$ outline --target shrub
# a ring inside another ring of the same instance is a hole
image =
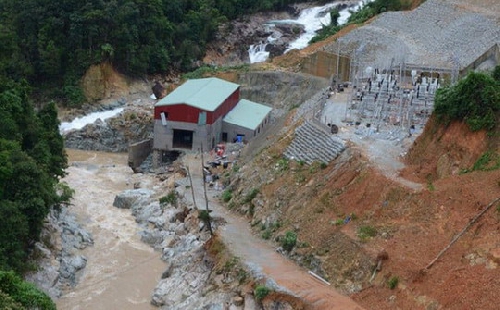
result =
[[[259,189],[255,188],[253,188],[245,197],[243,201],[243,203],[248,203],[252,201],[258,194],[259,193]]]
[[[494,69],[492,73],[492,77],[498,82],[500,82],[500,65],[497,65]]]
[[[276,169],[280,172],[287,171],[289,168],[289,163],[288,159],[284,158],[282,158],[278,160],[276,164]]]
[[[268,295],[271,291],[271,289],[263,285],[259,285],[255,288],[254,293],[254,295],[257,300],[260,301]]]
[[[439,122],[448,123],[454,120],[466,122],[472,131],[477,131],[482,129],[491,130],[495,128],[496,124],[496,114],[500,109],[500,92],[498,84],[492,76],[484,73],[470,72],[466,77],[461,80],[455,85],[438,89],[435,100],[435,112]]]
[[[80,107],[86,100],[85,96],[82,89],[78,86],[66,85],[67,86],[63,86],[62,91],[65,101],[65,105],[68,107]]]
[[[272,233],[271,230],[266,230],[261,234],[263,235],[261,235],[263,239],[267,240],[270,239]]]
[[[204,210],[200,210],[198,217],[198,218],[204,222],[208,222],[210,219],[210,215],[208,211]]]
[[[32,284],[24,281],[12,272],[8,272],[0,271],[0,291],[10,296],[11,304],[15,306],[20,303],[23,307],[17,309],[34,309],[55,310],[56,307],[53,301],[46,295]]]
[[[229,202],[232,198],[232,191],[230,189],[226,189],[222,194],[222,198],[224,202]]]
[[[288,231],[283,239],[282,238],[281,244],[284,249],[289,252],[294,248],[297,242],[297,235],[295,232],[289,231]]]
[[[240,285],[246,282],[248,278],[248,274],[246,270],[239,268],[237,271],[237,276],[236,276]]]
[[[367,225],[363,225],[365,226],[360,226],[358,229],[358,236],[363,240],[376,236],[377,232],[377,231],[374,227]]]
[[[249,212],[250,216],[252,216],[253,218],[255,211],[255,205],[251,203],[249,208]]]
[[[177,199],[176,192],[173,190],[171,190],[167,195],[160,198],[159,200],[160,204],[172,204],[172,205],[176,203]]]
[[[500,157],[499,155],[494,153],[494,152],[489,151],[481,155],[481,156],[474,164],[472,170],[475,171],[486,171],[495,170],[500,168]]]
[[[399,282],[399,278],[396,276],[392,276],[388,281],[388,286],[391,290],[397,287],[397,286]]]

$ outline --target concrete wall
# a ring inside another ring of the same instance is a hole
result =
[[[228,142],[232,142],[238,135],[243,135],[246,142],[262,133],[270,124],[270,112],[266,116],[255,130],[250,129],[233,124],[223,122],[223,126],[222,131],[227,133],[228,137]]]
[[[223,129],[224,130],[222,131],[227,133],[228,142],[233,142],[237,135],[245,135],[244,140],[248,141],[250,139],[254,137],[254,130],[238,126],[234,124],[224,123]]]
[[[162,125],[161,120],[155,120],[154,127],[154,143],[153,148],[160,150],[173,150],[173,139],[174,129],[179,130],[184,130],[193,131],[192,150],[198,150],[203,143],[203,149],[208,149],[212,148],[212,142],[216,144],[221,141],[222,131],[222,120],[219,119],[211,125],[200,125],[189,123],[168,121],[166,126]]]
[[[130,144],[128,148],[128,165],[135,171],[150,154],[152,150],[153,143],[153,139],[148,139],[136,143]]]
[[[338,82],[344,82],[350,80],[350,59],[346,56],[329,53],[322,51],[318,51],[312,55],[305,59],[306,60],[302,63],[302,67],[301,72],[325,78],[330,79],[332,76],[336,78]]]
[[[470,71],[474,70],[478,67],[484,62],[488,60],[492,60],[496,65],[500,64],[500,48],[498,44],[495,44],[472,63],[460,71],[460,76],[464,76]]]

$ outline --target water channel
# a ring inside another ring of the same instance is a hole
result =
[[[86,248],[82,254],[87,257],[87,265],[83,272],[78,285],[65,291],[62,297],[56,301],[57,309],[68,310],[98,309],[107,310],[111,309],[130,310],[157,309],[150,305],[151,294],[158,282],[165,267],[159,252],[155,252],[150,246],[140,241],[138,234],[139,228],[129,210],[124,210],[113,207],[114,197],[124,190],[133,188],[135,182],[150,183],[149,177],[134,174],[127,164],[127,154],[74,150],[68,149],[69,165],[68,174],[64,179],[75,191],[72,210],[92,234],[94,239],[94,245]]]

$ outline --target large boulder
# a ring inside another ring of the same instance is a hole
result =
[[[153,191],[146,189],[135,189],[131,190],[126,190],[116,196],[114,200],[113,205],[114,206],[121,209],[131,209],[133,205],[138,204],[147,204],[154,193]]]

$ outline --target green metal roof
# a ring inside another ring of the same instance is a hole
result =
[[[183,85],[178,87],[168,95],[156,103],[155,106],[164,106],[180,104],[185,104],[207,111],[213,111],[239,87],[239,85],[216,78],[213,77],[209,78],[187,80]]]
[[[233,124],[253,130],[257,128],[272,109],[272,108],[262,104],[253,102],[245,99],[241,99],[233,110],[232,110],[224,117],[223,121],[227,123]]]

